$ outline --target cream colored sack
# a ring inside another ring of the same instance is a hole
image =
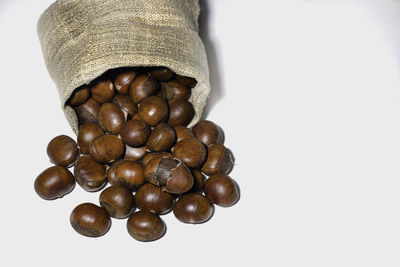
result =
[[[196,111],[196,115],[190,125],[196,123],[200,118],[210,90],[207,58],[203,44],[198,34],[198,23],[199,7],[198,0],[58,0],[47,9],[41,16],[38,23],[38,33],[46,65],[49,73],[56,85],[60,96],[62,107],[69,122],[75,133],[78,133],[78,121],[74,110],[65,104],[75,88],[88,83],[109,69],[126,66],[166,66],[178,74],[195,78],[198,82],[192,93],[190,100],[193,104]]]

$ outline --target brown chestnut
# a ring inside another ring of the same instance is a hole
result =
[[[146,123],[148,125],[153,127],[155,126],[166,119],[168,115],[168,106],[164,99],[158,96],[150,96],[146,98],[138,105],[138,112],[140,119]]]
[[[145,146],[136,148],[126,145],[125,148],[125,154],[124,159],[135,161],[138,161],[144,158],[147,153],[147,149]]]
[[[119,219],[125,218],[129,216],[134,209],[134,204],[135,202],[133,194],[128,190],[122,187],[114,186],[110,186],[101,192],[99,199],[100,204],[107,212],[111,217]]]
[[[163,83],[161,85],[161,96],[165,98],[169,103],[169,101],[173,101],[178,99],[182,99],[187,100],[190,98],[191,94],[191,90],[187,87],[176,81],[169,81],[171,82]]]
[[[35,180],[34,184],[34,188],[37,194],[42,198],[46,200],[52,200],[58,198],[60,198],[69,193],[74,189],[75,184],[75,180],[72,174],[69,170],[64,167],[60,166],[52,166],[43,171]]]
[[[166,230],[166,226],[162,219],[156,214],[152,212],[148,211],[139,211],[132,214],[129,218],[127,222],[127,229],[129,234],[136,240],[145,242],[152,241],[156,240],[160,238],[165,234]]]
[[[112,103],[105,103],[101,106],[99,114],[99,123],[102,128],[106,131],[111,134],[118,134],[122,127],[124,126],[125,122],[125,115],[122,111],[116,104]]]
[[[213,213],[214,208],[210,201],[204,196],[198,193],[191,193],[181,196],[180,198],[175,204],[173,210],[175,217],[182,222],[194,224],[203,223],[210,219]]]
[[[129,93],[129,88],[137,75],[137,72],[136,72],[132,70],[125,70],[121,72],[114,78],[114,82],[115,90],[119,93],[124,95],[128,95]]]
[[[175,73],[168,68],[164,67],[159,67],[150,71],[150,75],[155,79],[161,81],[167,81],[171,79],[175,74]]]
[[[172,127],[165,123],[160,123],[152,130],[146,144],[146,147],[151,151],[159,152],[163,151],[167,151],[175,142],[176,140],[176,136],[175,132]]]
[[[178,99],[171,102],[169,102],[169,108],[170,112],[169,115],[168,124],[172,126],[181,125],[185,126],[189,124],[192,120],[194,116],[195,112],[192,104],[189,102],[183,99]]]
[[[96,123],[87,123],[80,126],[79,131],[77,138],[77,142],[79,147],[82,154],[88,154],[89,152],[89,146],[93,139],[102,135],[104,135],[104,130]]]
[[[190,168],[200,168],[203,164],[206,158],[207,153],[206,148],[202,143],[195,138],[187,138],[175,144],[172,150],[173,154],[182,161]]]
[[[131,120],[127,122],[126,123],[120,132],[121,139],[122,139],[124,143],[130,146],[135,147],[143,146],[146,142],[148,138],[150,133],[150,129],[149,128],[143,121],[137,120]]]
[[[96,138],[90,143],[89,150],[90,155],[99,163],[111,163],[116,160],[122,157],[124,153],[125,146],[123,142],[117,136],[113,135],[107,135],[103,135]]]
[[[124,161],[124,159],[119,159],[121,160],[118,160],[112,163],[110,167],[109,167],[107,171],[107,175],[108,181],[115,180],[113,181],[117,181],[117,178],[115,174],[116,168],[117,165]]]
[[[192,128],[192,130],[196,138],[201,142],[208,146],[215,144],[219,144],[223,143],[224,139],[224,134],[221,128],[216,124],[210,121],[206,120],[203,120],[199,122]]]
[[[109,175],[109,181],[112,185],[117,186],[121,186],[131,191],[136,191],[141,185],[145,183],[144,167],[141,163],[128,160],[123,160],[115,165],[114,175]]]
[[[178,125],[179,126],[174,126],[173,128],[176,134],[177,139],[176,142],[179,142],[184,139],[189,138],[193,138],[194,136],[193,132],[188,128],[184,126]]]
[[[88,87],[86,86],[82,86],[82,87],[75,89],[73,93],[71,95],[67,103],[71,106],[78,106],[83,104],[89,99],[90,95],[90,91]]]
[[[233,166],[233,158],[231,153],[224,145],[220,144],[215,144],[208,147],[208,153],[207,158],[201,169],[205,174],[210,176],[211,175],[219,173],[223,173],[227,174],[232,170]]]
[[[216,174],[210,177],[205,183],[204,188],[204,192],[206,196],[207,196],[209,200],[217,205],[224,207],[228,207],[234,205],[239,199],[240,195],[239,188],[236,182],[232,178],[225,174]]]
[[[170,193],[177,194],[181,194],[186,192],[190,190],[193,186],[194,180],[189,168],[182,162],[178,159],[174,158],[163,158],[159,157],[153,159],[146,165],[145,170],[145,175],[148,182],[161,187],[166,191]]]
[[[70,222],[75,231],[82,235],[89,237],[99,237],[107,233],[111,225],[111,221],[110,217],[106,211],[102,208],[98,206],[91,203],[83,203],[74,208],[70,216]]]
[[[122,111],[126,113],[128,118],[130,118],[136,114],[137,112],[137,107],[135,103],[131,100],[129,96],[118,94],[113,98],[112,103],[116,104]]]
[[[135,199],[136,205],[140,210],[145,210],[152,211],[158,214],[162,214],[168,212],[172,207],[173,203],[173,199],[172,195],[164,191],[159,187],[149,183],[146,183],[140,187],[137,191],[135,195]]]
[[[107,177],[106,166],[96,162],[90,155],[86,155],[79,158],[74,168],[74,172],[75,178],[78,184],[86,191],[93,192],[97,191],[103,187],[107,182]]]
[[[183,85],[188,87],[191,88],[195,87],[197,83],[197,81],[193,78],[188,77],[179,75],[176,75],[176,79],[175,80]]]
[[[80,125],[92,122],[93,123],[97,123],[98,121],[98,116],[100,109],[101,105],[93,99],[89,98],[85,103],[79,106],[75,107],[75,111],[78,117],[78,120]]]
[[[143,159],[143,165],[145,166],[153,159],[157,157],[166,158],[172,158],[174,157],[171,153],[167,152],[153,152],[146,154],[146,155]]]
[[[146,74],[142,74],[142,75],[137,76],[130,87],[129,92],[129,94],[134,103],[139,104],[142,100],[151,95],[152,95],[156,94],[159,90],[160,86],[159,82],[154,79]]]
[[[194,178],[194,183],[192,189],[191,188],[190,192],[196,192],[201,193],[203,190],[206,179],[202,172],[201,171],[197,169],[193,169],[192,172],[192,174]]]
[[[105,103],[111,101],[114,95],[114,86],[111,80],[103,78],[98,78],[100,79],[95,80],[91,86],[91,94],[93,99],[100,103]]]
[[[67,167],[73,165],[76,160],[78,155],[79,155],[79,151],[77,143],[71,138],[65,135],[61,135],[52,139],[49,143],[47,147],[47,153],[50,159],[50,161],[56,165]]]

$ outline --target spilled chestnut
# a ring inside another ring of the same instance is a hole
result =
[[[74,230],[80,234],[89,237],[99,237],[107,233],[111,226],[111,219],[106,210],[94,204],[90,203],[83,203],[74,208],[70,216],[70,222]]]
[[[198,193],[190,193],[182,196],[176,203],[173,209],[173,212],[176,218],[182,222],[194,224],[203,223],[210,219],[213,213],[214,209],[213,205],[208,198]]]
[[[99,197],[100,206],[104,208],[110,216],[114,218],[121,219],[128,217],[134,209],[135,205],[135,200],[133,195],[130,191],[123,187],[115,186],[111,186],[104,189],[101,193]]]
[[[232,178],[225,174],[219,173],[221,174],[216,174],[212,176],[205,182],[204,187],[204,192],[210,201],[220,206],[224,207],[228,207],[234,205],[239,199],[240,195],[238,186],[236,182]]]
[[[75,181],[74,177],[70,171],[66,168],[61,166],[54,166],[48,168],[41,173],[35,180],[34,184],[34,188],[37,194],[42,198],[46,200],[51,200],[55,199],[60,198],[69,193],[74,189],[75,185]]]
[[[47,147],[47,153],[50,159],[50,161],[56,165],[67,167],[69,167],[73,165],[77,158],[79,153],[78,145],[73,139],[68,136],[64,135],[60,135],[52,139],[49,143]]]
[[[162,214],[168,212],[172,208],[173,202],[173,196],[170,194],[164,191],[159,187],[149,183],[146,183],[140,187],[137,191],[135,195],[135,200],[137,208],[141,210],[145,210],[152,211],[158,214]]]
[[[156,240],[162,237],[166,233],[166,228],[165,224],[161,218],[155,213],[148,211],[139,211],[132,214],[129,218],[127,222],[127,229],[129,234],[135,239],[139,241],[147,242]]]

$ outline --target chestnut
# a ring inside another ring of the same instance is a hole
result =
[[[116,104],[112,103],[105,103],[101,106],[99,114],[99,123],[102,128],[106,131],[111,134],[118,134],[122,127],[124,126],[125,122],[125,115],[122,111]]]
[[[129,94],[134,103],[139,104],[142,100],[151,95],[152,95],[156,94],[159,90],[160,86],[159,82],[154,79],[151,77],[145,74],[140,74],[142,75],[137,76],[130,87],[129,92]]]
[[[128,95],[129,93],[129,89],[133,81],[137,75],[137,72],[128,69],[128,70],[121,71],[114,79],[114,83],[115,89],[119,94]]]
[[[102,104],[111,101],[114,95],[114,86],[111,80],[106,78],[100,78],[96,80],[95,80],[91,86],[91,94],[93,99]]]
[[[207,196],[209,200],[217,205],[224,207],[228,207],[234,205],[239,199],[240,195],[239,188],[236,182],[232,178],[225,174],[220,173],[212,176],[205,182],[204,188],[204,192],[206,196]]]
[[[184,223],[189,223],[194,224],[203,223],[210,219],[213,213],[214,208],[211,202],[204,196],[198,193],[190,193],[181,196],[174,206],[173,211],[174,214],[177,219]]]
[[[153,152],[146,154],[146,155],[143,159],[143,165],[145,165],[145,166],[153,159],[157,157],[166,158],[172,158],[174,157],[171,153],[167,152]]]
[[[150,71],[150,76],[159,81],[167,81],[171,79],[175,74],[175,73],[168,68],[164,67],[159,67]]]
[[[216,124],[210,121],[206,120],[203,120],[199,122],[192,128],[192,130],[196,138],[201,142],[208,146],[215,144],[219,144],[223,143],[224,139],[224,134],[221,128]]]
[[[173,128],[176,134],[177,139],[176,142],[179,142],[184,139],[189,138],[193,138],[194,136],[193,132],[188,128],[184,126],[178,125],[179,126],[174,126]]]
[[[169,102],[169,108],[170,112],[169,115],[168,124],[172,126],[181,125],[185,126],[189,124],[192,120],[194,116],[195,112],[192,104],[186,100],[182,99],[179,99]]]
[[[116,160],[122,157],[124,153],[125,146],[123,142],[118,137],[114,135],[110,135],[106,134],[95,138],[89,145],[89,152],[93,159],[100,163],[111,163]]]
[[[174,156],[178,158],[182,161],[190,168],[200,168],[203,164],[206,158],[207,152],[205,146],[199,141],[195,138],[187,138],[175,144],[172,150]]]
[[[131,147],[128,145],[126,145],[125,148],[125,154],[124,159],[135,161],[138,161],[144,158],[147,153],[147,149],[145,146],[141,147],[136,147],[138,148]]]
[[[85,103],[81,105],[74,108],[76,113],[78,117],[78,120],[80,125],[92,122],[93,123],[97,123],[98,121],[98,116],[100,109],[101,105],[93,99],[89,98]]]
[[[211,175],[219,173],[223,173],[227,174],[232,170],[233,166],[233,158],[231,153],[224,145],[220,144],[215,144],[208,147],[208,153],[207,158],[201,169],[205,174],[210,176]]]
[[[176,140],[176,136],[175,132],[172,127],[165,123],[160,123],[152,130],[146,144],[146,147],[151,151],[153,151],[157,152],[166,151],[174,144]]]
[[[188,87],[191,88],[195,87],[197,83],[197,82],[194,78],[178,75],[177,74],[175,80],[183,85]]]
[[[158,157],[153,159],[146,165],[145,170],[146,181],[155,185],[160,186],[166,191],[173,194],[181,194],[186,192],[190,190],[193,186],[194,180],[189,168],[182,162],[178,159],[174,158],[164,158]]]
[[[88,154],[89,152],[89,146],[93,139],[102,135],[104,135],[104,130],[96,123],[87,123],[80,126],[77,138],[77,142],[79,147],[82,154]]]
[[[68,105],[73,106],[78,106],[83,104],[89,99],[90,95],[90,91],[88,87],[86,86],[82,86],[82,87],[75,89],[73,93],[71,95],[68,101],[67,100]]]
[[[117,178],[115,174],[116,168],[117,165],[124,161],[124,159],[119,159],[121,160],[118,160],[112,163],[111,165],[107,171],[107,175],[108,181],[115,180],[113,181],[117,181]]]
[[[98,206],[91,203],[83,203],[74,208],[70,216],[70,222],[74,230],[80,234],[89,237],[99,237],[107,233],[111,225],[111,221],[110,217],[106,211],[102,208]]]
[[[136,205],[140,210],[145,210],[152,211],[158,214],[162,214],[168,212],[172,207],[173,203],[173,199],[172,195],[164,191],[159,187],[149,183],[146,183],[140,187],[137,191],[135,195],[135,199]]]
[[[108,176],[110,184],[117,186],[121,186],[131,191],[136,191],[141,185],[145,183],[144,167],[141,163],[128,160],[123,160],[117,164],[116,163],[113,176],[112,173]]]
[[[58,198],[60,198],[69,193],[74,189],[75,185],[75,180],[71,172],[67,168],[60,166],[52,166],[43,171],[35,180],[34,184],[34,188],[37,194],[42,198],[46,200],[52,200]]]
[[[148,211],[139,211],[132,214],[129,218],[127,222],[127,229],[129,234],[136,240],[145,242],[152,241],[156,240],[160,238],[165,234],[166,230],[166,226],[162,219],[156,214],[152,212]]]
[[[122,141],[126,144],[133,147],[138,147],[144,145],[149,137],[150,131],[149,127],[142,121],[138,120],[131,120],[127,122],[126,123],[122,129],[121,128],[120,134]]]
[[[65,135],[61,135],[52,139],[49,143],[47,147],[47,153],[50,159],[50,161],[56,165],[64,166],[65,167],[69,167],[74,164],[79,154],[78,144],[71,138]]]
[[[191,94],[191,90],[187,87],[176,81],[169,81],[171,82],[163,83],[161,85],[161,96],[165,98],[168,102],[173,101],[179,99],[187,100],[190,98]]]
[[[75,178],[78,184],[86,191],[93,192],[97,191],[103,187],[107,182],[107,172],[106,166],[99,163],[94,160],[90,155],[86,155],[79,158],[74,168],[74,172]]]
[[[134,104],[130,97],[125,95],[118,94],[113,98],[112,103],[116,104],[122,111],[126,113],[128,118],[130,118],[134,116],[137,112],[137,107],[135,103]]]
[[[114,186],[110,186],[101,192],[99,199],[100,204],[107,212],[111,217],[119,219],[125,218],[129,216],[134,209],[134,204],[135,200],[133,194],[128,190],[122,187]]]
[[[206,179],[204,175],[201,171],[197,169],[193,169],[192,172],[192,174],[194,178],[194,183],[192,189],[191,188],[190,192],[196,192],[201,193],[203,190]]]
[[[168,106],[164,99],[159,96],[150,96],[146,98],[138,105],[138,112],[140,119],[146,123],[148,125],[153,127],[155,126],[166,119],[168,115]]]

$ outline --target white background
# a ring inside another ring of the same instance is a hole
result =
[[[60,134],[73,135],[60,108],[55,87],[46,71],[36,33],[36,23],[40,13],[53,1],[47,0],[0,0],[0,78],[1,168],[0,201],[1,205],[0,250],[0,266],[7,266],[205,266],[400,266],[400,256],[400,1],[392,0],[335,1],[331,0],[202,0],[201,34],[206,46],[210,64],[212,91],[207,118],[220,124],[226,132],[226,145],[233,150],[237,164],[231,175],[241,186],[241,201],[232,208],[217,208],[213,218],[204,225],[188,225],[179,223],[171,213],[163,217],[168,227],[167,234],[157,242],[147,243],[137,242],[128,235],[124,220],[113,220],[109,233],[98,239],[86,238],[75,233],[69,223],[70,212],[78,204],[89,201],[97,203],[98,193],[86,193],[78,185],[70,195],[55,201],[44,201],[34,193],[33,184],[35,177],[44,169],[50,166],[45,150],[49,139]]]

